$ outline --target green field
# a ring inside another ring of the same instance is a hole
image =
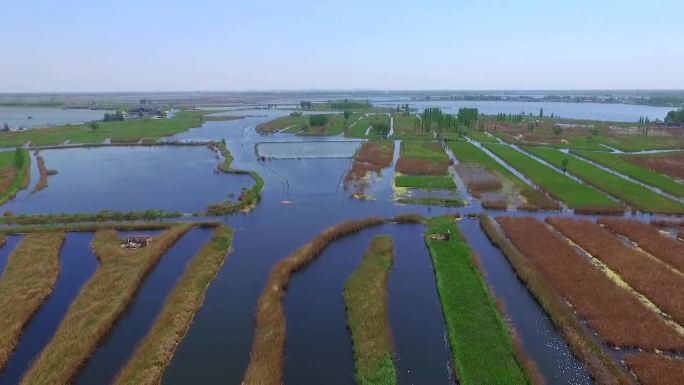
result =
[[[557,172],[551,168],[512,148],[503,144],[491,144],[483,144],[488,149],[501,158],[536,184],[567,204],[571,208],[575,208],[583,206],[610,207],[618,207],[619,205],[600,192],[573,180]]]
[[[601,141],[602,143],[625,152],[631,152],[649,150],[684,148],[684,137],[670,136],[655,136],[633,135],[621,135],[614,137],[608,137]]]
[[[30,167],[31,157],[28,151],[24,149],[17,149],[19,150],[4,151],[0,152],[0,169],[7,169],[12,168],[16,169],[16,176],[11,181],[0,180],[0,183],[7,186],[3,191],[0,191],[0,204],[3,204],[7,201],[15,196],[19,191],[27,186],[30,178]],[[22,166],[17,170],[17,164],[16,151],[20,151],[22,159]]]
[[[454,357],[454,367],[460,384],[532,384],[531,380],[515,349],[510,333],[504,320],[499,312],[483,278],[475,265],[469,248],[461,239],[458,230],[453,221],[445,217],[440,217],[429,220],[425,239],[432,258],[440,300],[446,321],[449,341]],[[431,240],[429,234],[444,234],[448,229],[451,233],[451,240]]]
[[[506,168],[488,155],[482,150],[476,146],[463,140],[453,141],[448,142],[448,145],[460,163],[466,164],[470,163],[474,164],[478,164],[484,167],[489,171],[494,172],[511,180],[518,186],[524,189],[529,187],[526,183],[521,180]]]
[[[365,117],[364,117],[357,121],[355,119],[345,132],[345,136],[352,138],[365,138],[366,136],[365,134],[371,122]]]
[[[403,175],[395,175],[395,185],[398,187],[427,189],[456,189],[456,185],[453,179],[450,175],[438,176],[425,176]]]
[[[585,182],[607,193],[616,197],[634,207],[646,212],[671,214],[678,213],[684,213],[684,205],[656,193],[643,186],[629,181],[603,170],[591,164],[554,149],[538,147],[528,147],[524,149],[557,167],[562,168],[563,159],[568,159],[567,170]]]
[[[5,147],[21,146],[30,141],[33,146],[46,145],[58,145],[68,140],[72,143],[85,144],[101,143],[109,137],[113,143],[135,143],[141,140],[147,143],[151,143],[162,137],[176,134],[202,125],[202,117],[215,111],[194,111],[178,111],[173,118],[165,119],[151,119],[105,122],[98,122],[96,130],[86,124],[61,126],[48,128],[6,132],[0,133],[0,146]]]
[[[449,159],[441,145],[433,141],[402,141],[401,145],[400,154],[403,157],[427,160],[432,161],[448,161]]]
[[[684,197],[684,184],[680,183],[668,176],[661,174],[649,169],[635,164],[623,159],[620,155],[602,152],[579,151],[573,150],[572,153],[595,162],[619,172],[643,183],[659,188],[664,191],[679,197]]]

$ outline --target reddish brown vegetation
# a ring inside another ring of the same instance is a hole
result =
[[[402,174],[415,175],[442,175],[448,173],[448,167],[452,161],[448,160],[443,160],[443,161],[401,157],[397,162],[395,169]]]
[[[57,172],[50,169],[49,171],[45,165],[45,161],[38,151],[35,151],[35,155],[37,160],[37,164],[39,171],[39,180],[33,188],[32,193],[40,191],[48,186],[48,176],[53,175]]]
[[[572,351],[587,367],[592,377],[600,384],[633,384],[631,378],[624,374],[614,361],[595,341],[584,326],[576,316],[573,310],[565,300],[534,265],[495,227],[492,220],[485,216],[480,216],[480,225],[490,239],[503,253],[514,268],[517,274],[551,318],[564,339],[569,344]]]
[[[420,217],[411,215],[404,215],[388,220],[374,217],[358,221],[348,221],[326,229],[311,241],[279,261],[271,270],[266,284],[257,304],[256,319],[256,327],[249,365],[244,376],[242,384],[247,385],[280,385],[282,380],[286,322],[284,315],[282,300],[292,275],[312,261],[334,240],[365,228],[379,225],[388,221],[399,222],[406,222],[420,219]]]
[[[526,202],[518,206],[518,210],[529,211],[537,211],[541,210],[546,211],[557,211],[561,209],[560,204],[556,201],[552,200],[544,194],[544,192],[531,188],[527,188],[521,192],[521,196],[525,197]]]
[[[482,207],[486,209],[495,210],[507,210],[508,206],[506,201],[504,200],[482,200],[481,203]]]
[[[668,357],[658,354],[641,353],[641,354],[630,355],[625,358],[625,362],[629,367],[637,376],[642,384],[647,385],[663,385],[684,384],[684,360]]]
[[[684,179],[684,152],[675,152],[671,153],[666,153],[647,156],[624,155],[622,158],[632,163],[651,169],[655,171],[672,177],[678,179]]]
[[[572,246],[556,234],[543,223],[533,218],[521,218],[503,217],[497,219],[507,236],[544,276],[559,294],[571,303],[576,312],[585,320],[592,329],[596,330],[603,340],[614,346],[653,349],[680,350],[684,349],[684,338],[649,309],[628,291],[620,288],[588,260],[575,251]]]
[[[671,238],[660,233],[658,229],[648,224],[634,220],[619,219],[613,218],[600,218],[597,222],[616,233],[626,237],[636,243],[642,249],[665,262],[681,272],[684,272],[684,242],[678,241]]]
[[[606,206],[579,206],[574,209],[575,214],[592,215],[624,215],[624,207]]]
[[[547,221],[593,256],[605,263],[609,268],[617,273],[634,289],[647,297],[661,309],[669,314],[678,322],[684,324],[684,301],[676,293],[684,293],[684,278],[662,263],[649,257],[637,249],[627,246],[611,233],[597,224],[588,221],[569,218],[549,218]]]
[[[14,167],[8,167],[0,169],[0,193],[1,193],[7,190],[17,176],[18,170]]]
[[[503,184],[500,178],[483,167],[475,164],[461,164],[456,167],[457,172],[465,184],[470,194],[476,198],[480,198],[483,192],[495,191],[502,188]]]
[[[663,228],[672,227],[684,227],[684,220],[680,221],[674,220],[653,220],[649,223],[654,226]]]
[[[393,159],[394,149],[394,143],[390,141],[383,142],[369,141],[364,143],[354,157],[351,169],[347,173],[344,179],[345,187],[348,187],[350,184],[357,183],[357,188],[364,189],[366,185],[359,185],[363,178],[370,172],[374,172],[379,173],[382,169],[391,165]]]

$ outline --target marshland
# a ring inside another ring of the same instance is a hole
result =
[[[680,379],[684,357],[684,318],[680,303],[684,282],[682,180],[677,172],[684,145],[684,129],[674,130],[651,123],[645,135],[639,116],[664,119],[670,109],[633,105],[512,102],[508,103],[417,101],[407,95],[357,97],[258,95],[247,104],[203,105],[200,100],[172,101],[167,118],[85,123],[0,133],[1,212],[0,281],[0,322],[6,326],[0,336],[0,384],[158,384],[286,384],[290,383],[365,384],[652,384],[658,372]],[[150,243],[138,248],[129,245],[149,236]]]

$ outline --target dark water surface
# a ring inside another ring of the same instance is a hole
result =
[[[94,233],[67,233],[65,241],[60,252],[60,273],[52,292],[25,328],[17,346],[10,359],[0,374],[0,384],[17,384],[31,362],[41,351],[53,335],[72,301],[74,300],[82,286],[96,269],[98,263],[89,245]]]

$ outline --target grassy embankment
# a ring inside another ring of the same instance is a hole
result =
[[[35,193],[47,187],[48,185],[48,176],[57,174],[57,170],[49,170],[45,165],[45,161],[38,151],[36,151],[35,154],[39,171],[39,180],[34,187],[31,193]]]
[[[614,347],[677,351],[684,349],[684,337],[654,311],[639,300],[630,290],[618,285],[617,281],[593,264],[591,260],[579,254],[570,243],[558,235],[544,223],[529,217],[498,217],[497,221],[514,245],[562,297],[571,304],[572,308],[603,341]]]
[[[611,270],[620,276],[623,281],[635,290],[643,295],[680,324],[684,324],[684,307],[680,297],[673,293],[684,293],[684,277],[657,259],[648,257],[638,250],[627,246],[611,233],[599,225],[589,221],[570,218],[548,218],[547,221],[564,235],[603,263]]]
[[[602,193],[590,187],[581,184],[522,153],[504,144],[487,143],[483,145],[531,180],[538,186],[564,202],[571,208],[578,212],[623,212],[621,207]]]
[[[326,229],[311,241],[282,259],[272,268],[262,293],[257,304],[255,332],[249,365],[243,378],[243,385],[278,385],[282,384],[286,322],[283,309],[283,298],[292,275],[315,259],[334,240],[372,226],[376,226],[389,221],[400,222],[413,222],[420,221],[421,217],[410,215],[403,215],[388,220],[374,217],[363,220],[344,222]]]
[[[684,197],[684,184],[677,181],[672,178],[631,162],[629,160],[623,159],[621,155],[602,152],[578,151],[572,149],[571,153],[590,160],[644,183],[658,188],[673,195],[680,197]]]
[[[22,330],[40,306],[52,291],[60,271],[59,254],[64,238],[64,233],[31,234],[24,238],[9,255],[6,266],[0,279],[0,369],[6,364],[20,337]]]
[[[5,224],[15,224],[30,225],[56,223],[97,222],[114,221],[156,220],[175,218],[183,216],[183,212],[172,212],[161,210],[152,210],[123,212],[105,210],[95,213],[77,213],[22,215],[7,215],[0,217],[0,223]]]
[[[556,149],[537,147],[527,147],[524,149],[559,168],[563,169],[563,161],[567,159],[566,169],[570,173],[592,186],[611,195],[636,208],[645,212],[667,214],[677,214],[684,213],[684,205],[657,193],[641,185],[629,181],[597,167],[591,164],[568,155]]]
[[[344,131],[344,136],[350,138],[366,138],[365,134],[369,127],[371,123],[370,119],[365,116],[360,119],[351,121],[354,122]]]
[[[162,137],[176,134],[201,125],[203,121],[203,116],[214,111],[197,111],[193,110],[177,112],[171,119],[150,119],[107,122],[98,122],[98,128],[92,129],[88,124],[72,125],[0,133],[0,147],[15,146],[20,146],[30,142],[32,146],[55,145],[63,143],[68,140],[72,143],[85,144],[102,144],[106,138],[110,138],[113,144],[137,143],[141,141],[145,143],[152,143]]]
[[[680,272],[684,273],[684,242],[678,241],[668,236],[664,235],[654,226],[635,220],[631,220],[612,218],[599,218],[597,222],[611,231],[623,236],[636,243],[638,247],[658,258]]]
[[[121,242],[116,231],[111,229],[97,231],[92,243],[92,249],[101,264],[83,287],[72,303],[51,340],[40,354],[32,363],[21,382],[25,385],[34,384],[68,384],[83,364],[94,351],[99,341],[105,336],[133,299],[144,278],[161,257],[191,226],[185,223],[171,228],[153,239],[149,246],[141,249],[124,249],[119,246]]]
[[[518,194],[524,198],[525,202],[517,206],[519,210],[560,210],[559,204],[551,200],[542,192],[531,187],[521,180],[505,167],[496,161],[475,145],[461,140],[456,141],[450,141],[448,145],[461,164],[472,164],[479,165],[500,178],[508,180],[513,186]],[[472,195],[479,188],[478,186],[471,186],[472,183],[467,183],[467,186]]]
[[[631,152],[651,150],[674,149],[684,148],[684,136],[657,136],[651,135],[647,136],[641,135],[618,135],[614,136],[607,136],[600,141],[609,146],[625,152]]]
[[[492,220],[485,216],[480,216],[480,225],[490,239],[501,251],[515,270],[517,275],[530,291],[549,316],[564,339],[568,343],[573,354],[586,366],[592,377],[602,384],[619,384],[624,385],[632,383],[631,378],[621,371],[619,367],[607,352],[598,345],[585,327],[575,314],[572,308],[565,299],[532,262],[529,258],[523,255],[496,227]]]
[[[445,217],[429,219],[425,241],[432,257],[440,299],[447,325],[449,341],[454,357],[454,366],[460,384],[533,384],[529,371],[535,372],[521,351],[515,348],[511,333],[498,310],[477,266],[477,261],[466,244],[460,239],[460,235],[453,221]],[[444,234],[448,229],[452,235],[450,240],[431,240],[430,234]]]
[[[394,119],[394,137],[398,139],[407,140],[433,140],[433,133],[429,132],[421,133],[418,127],[419,125],[419,120],[415,114],[404,115],[396,113],[392,115]]]
[[[296,133],[303,130],[304,123],[308,123],[309,119],[307,115],[301,115],[295,114],[288,116],[282,117],[257,125],[256,131],[260,133],[271,133],[279,131],[290,133]]]
[[[255,182],[250,188],[242,190],[236,203],[232,203],[228,201],[210,204],[205,212],[195,213],[197,215],[203,214],[216,216],[229,214],[239,211],[248,211],[254,208],[261,198],[261,191],[264,186],[264,181],[257,172],[237,169],[233,169],[231,165],[233,160],[232,156],[227,148],[225,143],[222,142],[217,144],[213,143],[209,146],[213,151],[217,151],[223,156],[224,160],[217,168],[224,173],[250,175]]]
[[[643,353],[627,355],[624,361],[627,365],[638,377],[642,385],[661,385],[684,384],[684,360],[657,354]]]
[[[27,187],[30,181],[30,166],[31,158],[29,152],[24,149],[18,149],[16,150],[0,152],[0,206],[13,198],[21,190]],[[20,154],[18,158],[17,154]]]
[[[149,331],[137,348],[129,360],[117,375],[114,384],[119,385],[129,384],[134,385],[151,385],[160,383],[165,369],[169,364],[178,345],[187,333],[194,316],[204,300],[206,290],[225,260],[230,250],[233,233],[231,229],[221,223],[216,228],[213,236],[192,259],[187,266],[185,272],[168,296],[160,313]]]
[[[394,253],[392,239],[388,236],[379,236],[373,239],[362,261],[346,282],[344,290],[344,299],[347,317],[348,328],[352,338],[355,361],[356,383],[360,385],[389,385],[397,383],[397,377],[396,368],[393,361],[393,346],[388,311],[388,281]]]

